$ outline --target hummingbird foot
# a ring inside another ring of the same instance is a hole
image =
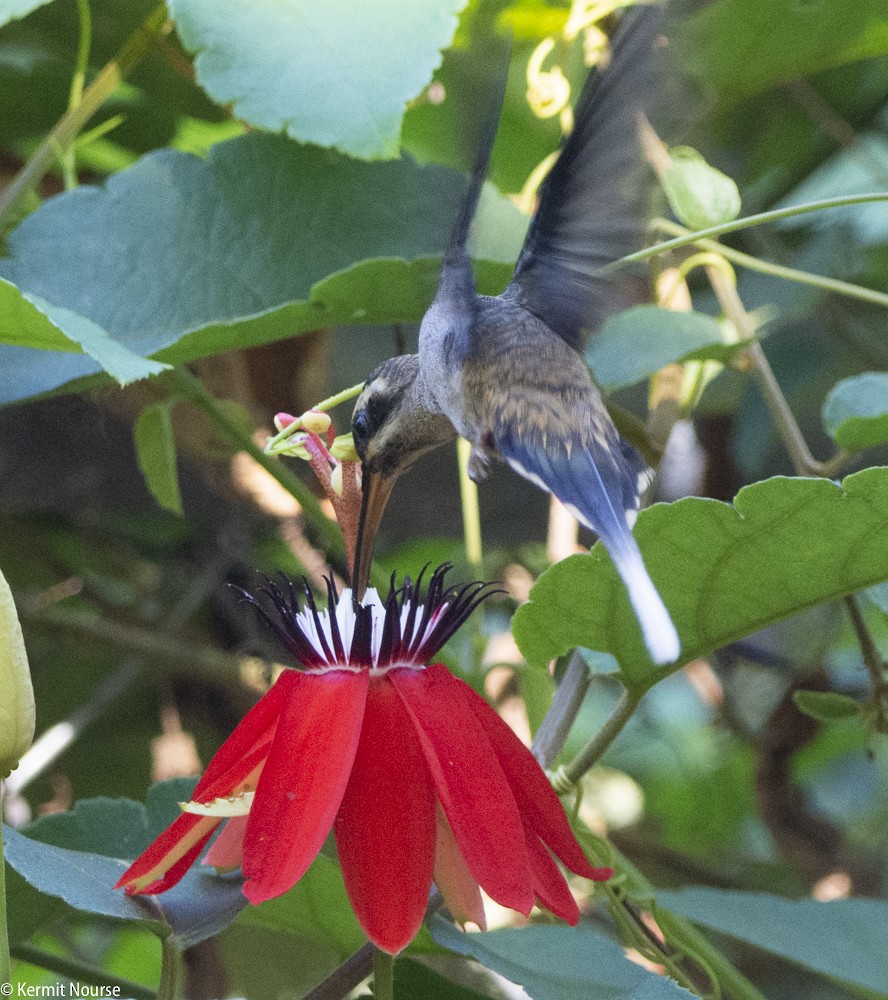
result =
[[[482,443],[477,443],[472,446],[468,464],[468,473],[473,482],[478,483],[485,481],[488,477],[490,473],[490,457]]]

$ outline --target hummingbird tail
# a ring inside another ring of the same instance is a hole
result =
[[[598,534],[625,585],[652,660],[659,665],[676,662],[680,654],[680,642],[675,626],[647,571],[630,525],[637,511],[639,473],[645,466],[629,444],[619,441],[613,446],[592,436],[570,447],[546,447],[508,428],[494,439],[499,453],[516,472],[542,488],[553,493],[577,519]]]
[[[621,545],[616,552],[614,547],[609,547],[615,566],[627,589],[630,601],[642,630],[646,646],[655,664],[662,665],[675,662],[680,654],[680,641],[675,627],[666,608],[647,571],[638,548],[633,539],[631,545]]]

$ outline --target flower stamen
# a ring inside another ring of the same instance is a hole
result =
[[[241,590],[245,598],[302,667],[313,672],[329,669],[367,669],[377,673],[395,667],[428,663],[482,601],[500,588],[477,580],[457,588],[446,588],[444,579],[451,566],[445,563],[432,573],[424,601],[421,595],[422,581],[428,567],[424,567],[415,583],[408,578],[397,588],[394,574],[384,602],[373,588],[369,589],[362,604],[355,602],[348,588],[339,595],[331,577],[327,579],[328,608],[320,609],[307,582],[303,581],[303,594],[301,598],[293,581],[282,577],[281,584],[268,579],[257,597]]]

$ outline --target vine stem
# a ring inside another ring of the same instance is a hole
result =
[[[579,650],[574,650],[567,667],[557,687],[548,711],[538,729],[533,741],[532,751],[543,769],[551,768],[564,744],[582,705],[591,683],[590,672]]]
[[[54,973],[60,977],[90,985],[105,987],[107,996],[117,995],[137,1000],[155,1000],[157,995],[154,989],[121,977],[114,976],[87,964],[72,958],[51,953],[30,945],[22,944],[11,949],[12,956],[17,960]],[[117,994],[107,992],[116,988]]]
[[[162,955],[161,974],[157,996],[157,1000],[176,1000],[180,966],[180,953],[173,940],[173,936],[171,934],[161,939]]]
[[[468,470],[471,447],[470,442],[461,437],[457,439],[457,450],[461,504],[465,546],[468,561],[476,577],[483,577],[483,552],[478,491],[476,483],[470,478]]]
[[[92,31],[92,21],[89,0],[76,0],[79,20],[79,38],[74,70],[69,93],[68,110],[76,108],[82,101],[90,54]],[[60,157],[66,191],[77,187],[76,154],[74,139],[65,149]]]
[[[20,197],[37,185],[58,155],[72,144],[80,131],[164,31],[168,23],[166,4],[159,4],[124,44],[116,56],[103,67],[89,86],[84,89],[80,102],[68,109],[37,148],[0,197],[0,228],[6,220],[11,210]]]
[[[796,473],[802,476],[819,475],[823,473],[823,465],[814,458],[774,374],[761,346],[756,339],[756,326],[751,316],[746,312],[733,282],[720,267],[707,266],[706,271],[713,290],[726,316],[732,323],[742,339],[754,341],[744,352],[743,356],[749,364],[756,379],[781,439],[789,454]]]
[[[763,994],[725,958],[721,951],[710,942],[707,937],[687,919],[656,907],[653,915],[665,938],[675,946],[683,950],[693,959],[703,966],[708,973],[714,976],[720,987],[727,991],[732,1000],[766,1000]]]
[[[6,900],[5,883],[5,865],[3,858],[2,822],[0,822],[0,984],[11,984],[11,963],[8,938]],[[0,819],[3,814],[3,785],[0,781]]]
[[[610,716],[596,734],[577,755],[556,773],[573,786],[589,769],[595,765],[626,725],[641,700],[642,695],[627,688],[623,692]]]
[[[302,481],[279,461],[266,455],[254,442],[248,433],[231,418],[208,391],[200,380],[183,367],[178,367],[165,376],[183,396],[202,410],[232,447],[246,452],[298,501],[304,514],[322,537],[325,547],[341,559],[345,560],[345,548],[340,529],[323,511],[317,498]]]
[[[362,946],[339,966],[324,980],[306,995],[302,1000],[339,1000],[350,995],[373,970],[375,947],[369,942]]]
[[[744,357],[751,366],[780,437],[789,454],[796,474],[805,477],[834,475],[844,462],[845,452],[839,451],[829,462],[821,463],[814,458],[760,344],[756,340],[744,353]],[[864,664],[871,678],[872,702],[878,712],[882,701],[888,690],[883,664],[877,647],[862,615],[855,594],[848,594],[843,601],[855,631]],[[744,338],[754,338],[756,331],[753,321],[745,309],[733,283],[720,268],[707,267],[707,273],[713,289],[726,315]]]
[[[20,600],[20,619],[42,629],[55,630],[119,647],[133,653],[161,661],[170,666],[220,681],[237,679],[246,658],[208,646],[190,643],[171,633],[167,626],[152,628],[131,625],[130,623],[95,616],[92,612],[62,605],[39,608],[35,600]],[[273,663],[251,656],[256,663],[262,662],[269,671],[273,668]]]
[[[726,246],[712,239],[697,239],[694,244],[703,250],[717,254],[734,264],[774,277],[814,287],[888,308],[888,294],[848,282],[781,265],[766,261]],[[654,224],[659,230],[679,236],[692,235],[692,231],[667,219],[657,219]]]
[[[714,974],[719,984],[728,990],[732,1000],[767,1000],[754,985],[746,979],[714,945],[687,918],[672,913],[657,906],[655,889],[639,869],[610,844],[614,865],[625,879],[627,888],[633,898],[642,903],[645,909],[649,907],[664,936],[673,946],[683,950],[692,958],[698,954],[708,971]]]
[[[377,948],[374,952],[373,963],[374,976],[373,989],[374,1000],[394,1000],[394,958],[387,953]]]
[[[888,192],[875,192],[858,195],[835,197],[769,211],[743,217],[653,245],[644,249],[626,256],[608,266],[605,270],[609,271],[652,258],[668,251],[692,244],[704,238],[711,238],[783,219],[825,210],[875,202],[888,201]]]
[[[844,603],[861,650],[862,659],[871,679],[874,701],[879,701],[888,694],[888,685],[886,681],[884,665],[878,648],[863,617],[857,598],[853,594],[844,597]]]

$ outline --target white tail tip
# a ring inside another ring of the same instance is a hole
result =
[[[670,664],[678,660],[681,650],[679,636],[670,616],[643,563],[640,553],[637,549],[633,552],[621,553],[616,566],[627,588],[629,598],[639,622],[647,648],[654,663],[658,665]]]

